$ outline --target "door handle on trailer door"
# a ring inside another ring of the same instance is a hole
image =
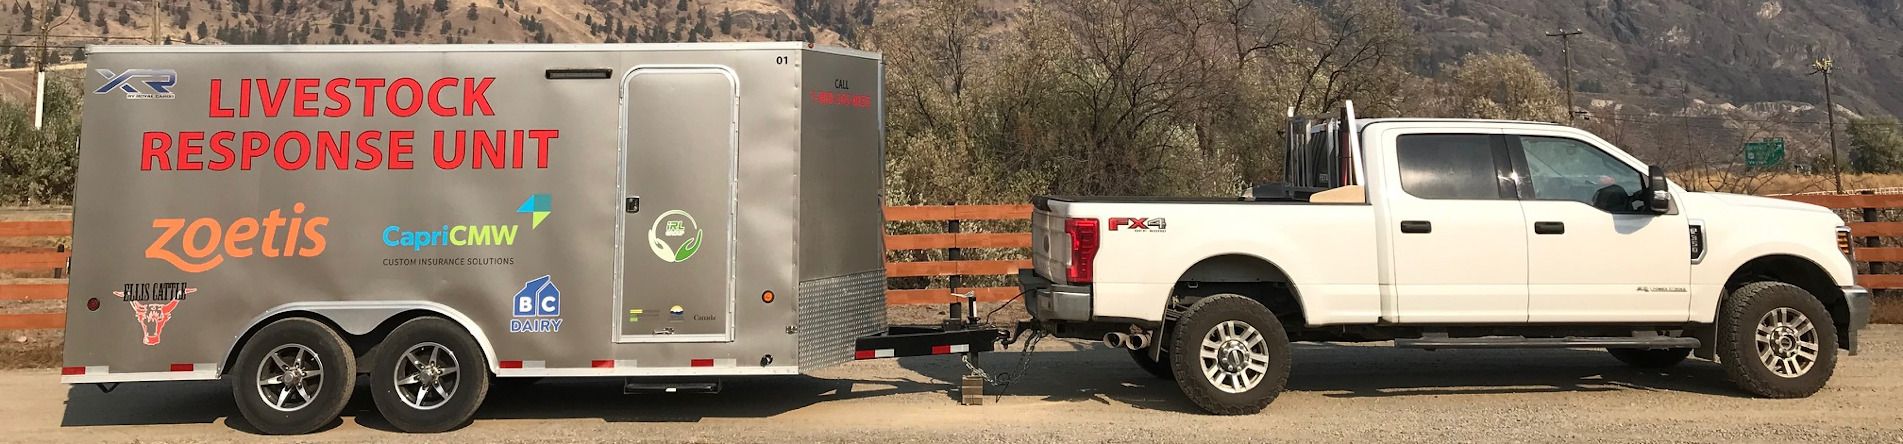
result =
[[[1547,221],[1542,221],[1534,223],[1534,229],[1536,234],[1549,235],[1557,235],[1565,233],[1565,227],[1563,222]]]
[[[1408,221],[1402,221],[1400,225],[1402,233],[1417,234],[1431,233],[1432,226],[1430,221],[1420,221],[1410,220]]]

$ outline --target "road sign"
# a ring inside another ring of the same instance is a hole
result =
[[[1762,168],[1775,166],[1783,162],[1786,154],[1786,144],[1784,138],[1769,138],[1761,140],[1746,142],[1744,146],[1745,165],[1751,167]]]

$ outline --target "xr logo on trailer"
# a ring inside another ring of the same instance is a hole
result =
[[[171,99],[176,97],[171,88],[177,84],[177,73],[170,69],[130,69],[117,73],[107,69],[95,69],[97,73],[109,80],[92,93],[97,94],[105,94],[115,90],[124,92],[127,99]],[[145,92],[133,85],[143,85]]]

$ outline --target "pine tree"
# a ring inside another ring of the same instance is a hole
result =
[[[466,13],[466,18],[473,22],[479,19],[479,12],[475,3],[471,2],[468,6]]]
[[[438,12],[447,12],[450,6],[448,0],[434,0],[433,9]]]

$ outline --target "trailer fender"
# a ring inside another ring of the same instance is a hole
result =
[[[353,336],[368,334],[386,321],[402,313],[414,311],[424,311],[434,313],[461,325],[477,342],[485,355],[486,363],[491,372],[499,370],[495,352],[491,343],[481,328],[468,317],[454,309],[439,303],[424,301],[328,301],[324,302],[300,302],[284,304],[268,310],[246,323],[244,328],[236,333],[225,355],[228,362],[241,346],[240,340],[266,323],[288,313],[300,312],[312,314]]]

